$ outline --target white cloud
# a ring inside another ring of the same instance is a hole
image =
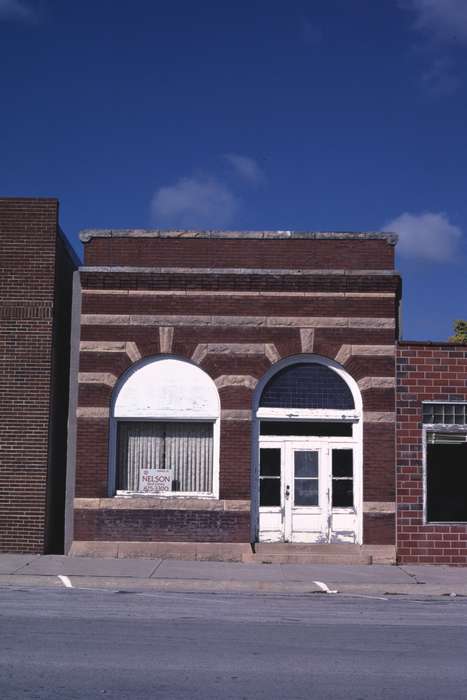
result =
[[[8,20],[31,21],[36,19],[36,12],[30,5],[30,4],[21,0],[0,0],[0,20]]]
[[[220,181],[212,177],[186,177],[178,180],[175,184],[162,187],[155,193],[151,203],[151,211],[154,222],[159,225],[188,229],[199,228],[214,228],[226,226],[231,222],[239,207],[239,202],[236,196]]]
[[[411,214],[406,212],[384,225],[384,230],[394,232],[399,235],[399,242],[397,249],[401,254],[410,257],[446,262],[454,259],[462,236],[461,229],[450,223],[446,214],[427,212],[419,214]]]
[[[265,181],[265,176],[261,168],[253,158],[233,153],[225,154],[225,158],[239,176],[243,179],[251,184],[258,185]]]
[[[440,40],[451,42],[454,41],[467,41],[467,0],[400,0],[401,7],[415,13],[415,28],[431,35]]]

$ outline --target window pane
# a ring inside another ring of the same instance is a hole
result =
[[[281,472],[281,448],[260,448],[260,476],[280,476]]]
[[[318,477],[318,451],[295,451],[294,454],[295,477]]]
[[[281,482],[280,478],[260,478],[260,506],[281,506],[280,489]]]
[[[168,423],[147,421],[143,422],[118,422],[118,489],[133,491],[138,491],[140,487],[140,475],[143,469],[159,469],[172,471],[172,492],[198,492],[211,493],[213,486],[212,423],[192,423],[188,422]]]
[[[299,363],[287,367],[281,370],[270,379],[263,391],[260,401],[260,407],[307,408],[354,409],[354,401],[350,390],[348,386],[338,373],[326,366],[316,363]]]
[[[285,435],[308,436],[333,436],[352,437],[352,423],[339,421],[290,421],[261,421],[260,428],[261,435]]]
[[[337,480],[333,479],[332,488],[332,507],[353,507],[353,479],[347,479]]]
[[[334,449],[332,452],[332,477],[353,477],[353,449]]]
[[[319,502],[318,493],[318,479],[295,479],[294,483],[295,489],[295,496],[294,501],[296,506],[317,506]]]
[[[427,444],[427,520],[433,522],[467,522],[467,443],[462,444]]]

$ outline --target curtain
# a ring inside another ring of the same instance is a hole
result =
[[[139,491],[139,478],[141,470],[145,468],[173,470],[172,492],[212,492],[213,484],[213,423],[173,422],[169,423],[153,422],[131,422],[118,423],[118,488],[122,490]]]

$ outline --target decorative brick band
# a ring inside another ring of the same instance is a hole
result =
[[[133,496],[116,496],[112,498],[74,498],[74,508],[92,510],[100,509],[113,510],[148,510],[152,509],[159,510],[190,510],[213,511],[250,511],[250,500],[220,500],[209,498],[178,497],[168,496],[163,498],[153,495],[135,495]]]
[[[80,352],[125,352],[133,363],[140,360],[142,356],[136,343],[131,341],[130,342],[110,341],[80,341]]]
[[[353,356],[359,355],[362,356],[395,356],[395,345],[355,345],[343,344],[335,357],[336,361],[343,365]]]
[[[396,513],[396,506],[395,502],[367,502],[369,501],[363,503],[363,512],[368,513]]]
[[[78,382],[81,384],[99,384],[104,385],[112,387],[116,384],[117,378],[114,374],[110,373],[86,372],[80,372],[78,375]]]
[[[377,377],[369,376],[363,378],[358,381],[358,385],[361,391],[364,391],[370,389],[380,389],[395,388],[395,377]]]
[[[267,327],[316,328],[357,328],[390,329],[396,328],[394,318],[342,317],[275,317],[253,316],[232,316],[188,315],[156,315],[84,314],[81,318],[81,325],[145,326],[195,326],[200,327],[213,326],[236,327]]]
[[[396,416],[395,412],[386,412],[368,411],[364,411],[363,418],[363,423],[395,423]]]
[[[109,418],[109,409],[106,407],[77,407],[77,418]]]
[[[221,412],[221,420],[242,421],[250,421],[252,417],[251,411],[247,409],[222,409]]]
[[[183,289],[177,290],[162,290],[140,289],[135,290],[109,289],[83,289],[83,296],[90,295],[106,296],[111,295],[134,297],[142,296],[147,297],[153,296],[158,297],[199,297],[203,296],[212,297],[225,297],[256,298],[261,297],[300,298],[328,298],[332,299],[353,298],[394,298],[396,292],[306,292],[298,291],[294,292],[288,291],[264,291],[260,290],[240,291],[230,290],[226,291],[220,290],[187,290]]]

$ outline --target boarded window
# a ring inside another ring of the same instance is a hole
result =
[[[427,483],[427,521],[432,522],[467,522],[467,435],[463,433],[427,433],[427,471],[426,475]]]

